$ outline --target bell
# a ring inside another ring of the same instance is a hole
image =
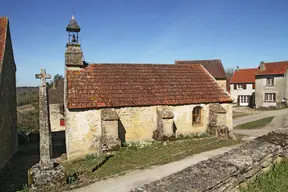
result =
[[[72,37],[72,42],[75,43],[77,42],[75,34],[73,34]]]

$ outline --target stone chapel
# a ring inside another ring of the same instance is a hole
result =
[[[104,147],[111,149],[124,143],[155,140],[159,139],[206,132],[212,121],[218,125],[225,126],[233,130],[232,119],[232,100],[229,94],[218,85],[214,77],[200,64],[143,64],[111,63],[99,63],[89,64],[84,61],[78,34],[81,30],[74,17],[73,17],[66,29],[69,35],[65,56],[65,80],[64,84],[66,147],[68,160],[79,158],[91,153],[96,153]]]

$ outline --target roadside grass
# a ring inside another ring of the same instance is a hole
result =
[[[224,140],[220,140],[215,137],[209,136],[210,137],[176,140],[178,141],[157,142],[153,142],[152,144],[141,147],[141,148],[133,146],[122,148],[112,156],[104,157],[90,156],[78,161],[69,163],[67,162],[63,162],[68,178],[68,183],[72,184],[77,183],[78,178],[83,178],[79,181],[82,185],[83,180],[88,179],[95,181],[113,176],[122,175],[132,170],[143,169],[155,165],[160,165],[179,160],[191,155],[227,146],[229,146],[241,143],[240,138],[238,141]]]
[[[270,117],[265,118],[258,120],[254,121],[239,125],[233,128],[236,129],[254,129],[261,128],[269,124],[274,118],[274,116],[272,116]]]
[[[235,119],[246,116],[250,115],[252,114],[241,112],[234,112],[233,110],[233,119]]]
[[[288,162],[287,160],[283,162],[275,165],[273,169],[265,174],[262,175],[257,178],[254,183],[249,184],[247,189],[242,189],[241,192],[271,192],[275,191],[280,192],[287,192],[288,186],[287,177],[288,179]]]

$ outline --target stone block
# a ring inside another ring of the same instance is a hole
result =
[[[35,164],[29,171],[28,175],[28,179],[31,183],[31,192],[37,191],[38,192],[44,192],[55,189],[59,189],[61,187],[66,184],[66,175],[64,169],[64,167],[59,164],[55,164],[54,168],[48,169],[41,169],[41,168],[40,164]]]
[[[118,115],[117,115],[116,111],[114,111],[110,109],[104,109],[102,110],[101,111],[101,119],[104,121],[118,121],[119,119]]]
[[[163,136],[166,137],[170,138],[170,137],[174,136],[173,125],[173,119],[164,119],[162,120],[163,130]]]
[[[269,154],[268,156],[264,158],[261,162],[261,164],[263,168],[267,167],[272,163],[274,158],[272,154]]]

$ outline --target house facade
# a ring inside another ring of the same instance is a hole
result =
[[[14,59],[11,37],[8,18],[6,17],[0,17],[0,133],[1,137],[0,142],[0,169],[4,167],[7,162],[16,151],[18,147],[18,138],[16,126],[17,119],[16,100],[16,67]]]
[[[49,109],[50,121],[51,131],[53,132],[64,131],[65,129],[64,107],[64,80],[60,79],[62,80],[57,80],[53,82],[53,86],[49,89],[48,93],[49,99]]]
[[[233,103],[238,105],[241,106],[248,106],[253,107],[255,104],[255,76],[258,69],[256,68],[252,68],[248,69],[238,69],[234,72],[232,77],[230,81],[230,94],[233,99]]]
[[[216,80],[220,87],[227,91],[227,77],[221,60],[219,59],[213,59],[211,60],[177,60],[176,59],[175,64],[201,64]]]
[[[274,107],[278,108],[283,106],[282,99],[288,97],[288,86],[287,72],[288,66],[288,61],[284,61],[280,62],[275,62],[267,63],[261,62],[258,71],[256,75],[256,89],[255,96],[256,104],[256,108],[265,108]]]
[[[205,133],[212,121],[217,126],[223,126],[233,130],[232,113],[232,100],[227,92],[221,88],[208,71],[201,65],[143,64],[104,64],[98,63],[88,65],[83,59],[83,53],[77,37],[81,29],[73,17],[67,28],[69,35],[65,56],[65,62],[66,70],[64,88],[65,102],[65,122],[66,148],[68,160],[79,158],[91,153],[96,153],[106,148],[110,149],[123,143],[148,141],[199,133]]]

